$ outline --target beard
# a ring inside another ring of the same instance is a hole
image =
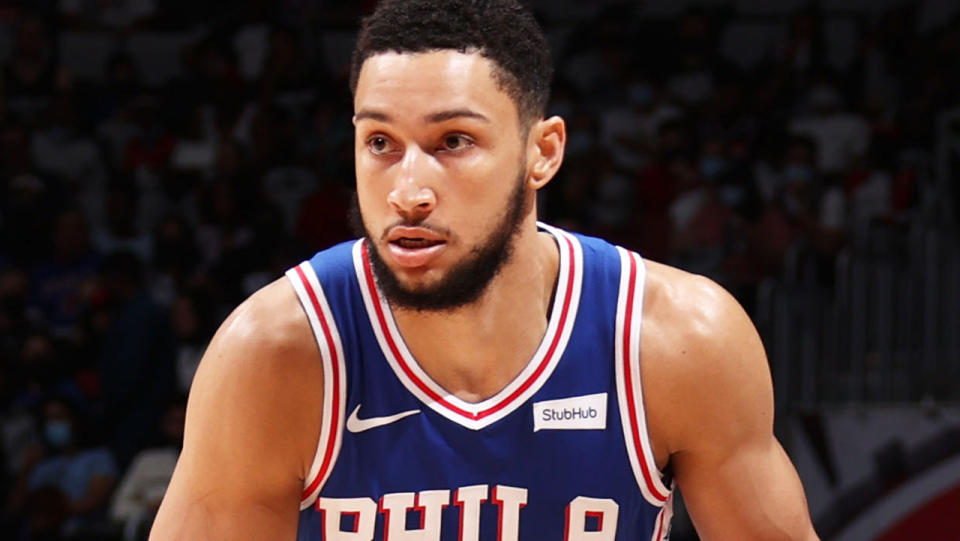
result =
[[[515,239],[526,212],[525,170],[521,169],[507,204],[507,208],[490,234],[434,284],[415,287],[406,286],[387,265],[381,256],[371,234],[364,226],[359,208],[358,199],[355,194],[350,214],[350,222],[355,234],[365,238],[372,270],[379,288],[392,307],[417,311],[451,311],[475,302],[483,293],[511,256]],[[396,225],[423,226],[420,221],[406,221]]]

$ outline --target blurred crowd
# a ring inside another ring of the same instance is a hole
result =
[[[354,33],[358,19],[374,2],[248,1],[225,4],[171,0],[49,1],[23,3],[0,1],[0,24],[10,36],[0,80],[0,489],[3,499],[0,537],[25,540],[143,538],[172,472],[182,439],[185,396],[208,339],[227,313],[243,299],[313,252],[351,237],[346,215],[353,196],[353,146],[347,64],[323,36]],[[792,253],[802,252],[829,267],[857,229],[881,223],[897,227],[917,219],[920,186],[928,172],[937,115],[960,105],[960,25],[952,19],[919,32],[910,3],[858,20],[856,55],[842,67],[831,61],[823,32],[824,15],[813,8],[788,15],[783,42],[749,68],[721,55],[723,30],[738,16],[729,10],[690,10],[667,19],[638,17],[636,3],[612,4],[582,21],[551,22],[549,1],[535,4],[550,36],[557,70],[550,112],[566,117],[569,134],[565,166],[540,199],[542,220],[638,249],[643,255],[713,277],[751,307],[758,283],[780,275]],[[150,63],[124,49],[127,39],[146,34],[191,33],[175,59],[176,75],[157,83]],[[79,77],[63,59],[62,39],[69,35],[110,35],[120,45],[104,60],[100,77]]]

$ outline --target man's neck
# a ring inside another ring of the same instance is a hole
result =
[[[531,227],[524,230],[516,239],[511,257],[477,301],[453,311],[439,312],[395,310],[394,316],[403,338],[417,362],[432,379],[455,396],[469,402],[479,402],[496,394],[520,373],[535,353],[547,329],[550,304],[556,284],[559,268],[559,252],[554,238]]]

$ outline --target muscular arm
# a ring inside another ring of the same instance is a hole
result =
[[[264,288],[241,305],[222,325],[209,346],[196,375],[188,403],[183,451],[151,532],[151,541],[180,540],[295,540],[301,489],[315,450],[320,427],[322,376],[317,350],[305,318],[290,284],[282,279]]]
[[[660,455],[668,457],[696,530],[703,540],[749,539],[754,540],[816,540],[801,483],[790,460],[773,434],[773,397],[771,380],[763,346],[750,320],[731,296],[708,280],[663,267],[651,269],[651,299],[644,307],[653,313],[644,319],[644,346],[650,335],[649,366],[643,366],[653,433],[659,435],[654,444]]]

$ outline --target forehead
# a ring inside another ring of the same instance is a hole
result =
[[[418,53],[404,53],[388,52],[375,55],[364,61],[358,78],[354,101],[355,113],[369,110],[399,115],[409,114],[424,115],[446,110],[472,110],[492,119],[504,121],[517,118],[517,107],[513,100],[498,84],[494,74],[495,64],[478,53],[465,53],[449,50]]]

